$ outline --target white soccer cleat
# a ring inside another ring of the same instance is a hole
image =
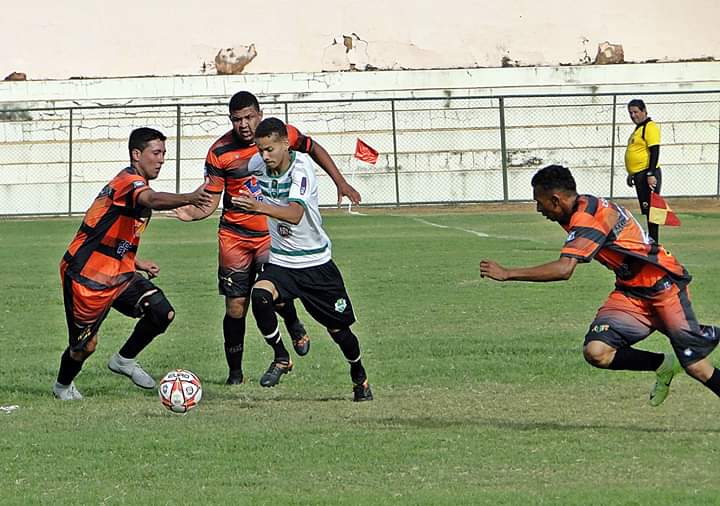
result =
[[[115,353],[108,363],[108,368],[113,372],[127,376],[133,381],[133,383],[142,388],[149,389],[155,388],[156,384],[155,380],[139,365],[135,359],[127,359],[122,357],[117,353]]]
[[[73,381],[70,385],[63,385],[57,382],[53,385],[53,393],[56,398],[63,401],[74,400],[81,400],[84,398],[80,393],[75,386]]]

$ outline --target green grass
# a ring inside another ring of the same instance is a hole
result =
[[[133,321],[112,313],[101,328],[98,349],[75,381],[87,399],[63,404],[49,394],[67,338],[57,265],[80,219],[0,221],[0,344],[2,348],[0,405],[20,405],[16,412],[0,414],[0,504],[428,504],[720,504],[720,422],[717,397],[687,377],[677,379],[667,403],[655,410],[645,403],[653,375],[592,369],[581,357],[582,340],[587,327],[613,285],[612,274],[596,264],[579,267],[570,282],[543,284],[501,284],[478,278],[478,262],[487,257],[514,266],[555,260],[565,235],[560,228],[537,215],[518,212],[455,213],[438,209],[434,214],[379,210],[366,217],[328,212],[325,223],[359,319],[353,329],[360,338],[376,401],[352,404],[348,370],[336,345],[299,309],[313,338],[311,351],[275,389],[263,389],[257,384],[272,356],[249,318],[246,342],[246,385],[227,388],[221,329],[224,302],[216,292],[216,219],[190,224],[155,218],[142,240],[141,257],[157,260],[163,270],[157,281],[178,311],[175,323],[140,356],[142,364],[157,377],[176,367],[192,369],[203,380],[204,398],[199,408],[183,417],[165,413],[154,392],[145,392],[107,370],[106,363],[132,329]],[[720,213],[686,213],[681,229],[662,229],[663,240],[695,276],[692,289],[695,310],[702,322],[720,322],[718,268]],[[656,333],[641,345],[648,350],[669,351],[667,340]]]

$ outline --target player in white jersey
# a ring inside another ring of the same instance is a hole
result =
[[[263,387],[272,387],[280,381],[281,376],[291,371],[293,366],[290,356],[282,341],[273,305],[299,298],[307,311],[315,320],[326,327],[330,335],[339,346],[350,365],[350,373],[353,385],[354,401],[372,400],[373,396],[362,364],[359,342],[349,327],[355,322],[353,309],[340,272],[331,258],[331,242],[322,227],[322,220],[319,210],[317,180],[310,157],[290,150],[286,125],[278,119],[268,117],[256,127],[255,140],[259,153],[251,159],[248,169],[256,175],[262,194],[257,197],[248,192],[232,198],[233,204],[245,210],[267,216],[271,239],[271,249],[269,261],[255,283],[251,293],[252,310],[260,331],[274,352],[274,358],[260,382]]]

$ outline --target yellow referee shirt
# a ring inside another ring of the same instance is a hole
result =
[[[628,141],[628,145],[625,154],[625,164],[628,174],[635,174],[649,168],[649,147],[660,144],[660,130],[658,125],[653,121],[649,119],[645,122],[636,126]]]

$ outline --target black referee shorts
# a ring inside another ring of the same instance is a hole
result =
[[[650,197],[651,191],[647,181],[647,169],[633,175],[633,180],[641,210],[642,215],[649,215],[650,205]],[[657,181],[655,192],[659,195],[661,191],[662,175],[661,170],[658,166],[654,171]]]
[[[266,264],[263,270],[258,277],[258,281],[265,280],[272,282],[279,293],[280,302],[292,300],[296,298],[300,299],[307,312],[319,323],[329,329],[342,329],[350,326],[356,321],[351,301],[348,295],[340,271],[331,259],[327,263],[313,267],[293,269],[272,264]]]

